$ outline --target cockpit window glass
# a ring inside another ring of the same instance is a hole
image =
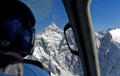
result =
[[[28,56],[24,58],[27,58],[35,60],[42,62],[42,63],[47,69],[51,71],[51,75],[54,76],[83,76],[83,72],[81,62],[79,58],[71,53],[66,43],[63,32],[63,29],[68,22],[68,18],[64,7],[62,3],[62,0],[20,0],[22,1],[30,7],[33,12],[34,15],[36,19],[36,35],[35,46],[34,51],[32,56]]]

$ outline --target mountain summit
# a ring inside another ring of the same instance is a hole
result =
[[[42,30],[44,31],[40,32],[41,35],[41,33],[45,34],[49,32],[56,32],[62,34],[64,34],[62,32],[64,31],[60,29],[55,23],[51,23],[49,26]]]

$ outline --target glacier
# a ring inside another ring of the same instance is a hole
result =
[[[51,25],[50,25],[44,29],[43,30],[43,31],[36,35],[35,44],[35,48],[33,53],[32,56],[28,57],[28,58],[36,60],[42,62],[43,65],[51,71],[52,76],[84,76],[84,75],[81,62],[79,58],[71,53],[69,50],[64,37],[63,30],[60,29],[55,23],[51,23]],[[97,50],[99,61],[101,76],[119,76],[120,74],[120,28],[113,28],[115,29],[111,29],[99,31],[95,32],[95,37]]]

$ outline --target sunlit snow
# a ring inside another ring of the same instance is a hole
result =
[[[117,29],[111,30],[110,32],[112,35],[112,39],[115,41],[120,43],[120,29],[119,28]]]

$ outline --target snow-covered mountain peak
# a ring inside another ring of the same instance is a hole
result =
[[[48,41],[46,42],[55,43],[59,42],[62,38],[63,36],[63,32],[55,23],[51,23],[50,25],[43,30],[40,34],[36,35],[36,37],[37,39],[42,38],[46,40]],[[57,41],[58,42],[56,42],[56,41]]]
[[[47,28],[55,29],[59,29],[59,28],[55,23],[51,23]]]
[[[120,43],[120,28],[115,28],[117,29],[110,30],[111,36],[112,36],[112,40],[117,42]]]
[[[44,29],[41,33],[48,32],[48,33],[51,32],[56,32],[62,34],[63,31],[54,23],[51,23],[49,26]]]

